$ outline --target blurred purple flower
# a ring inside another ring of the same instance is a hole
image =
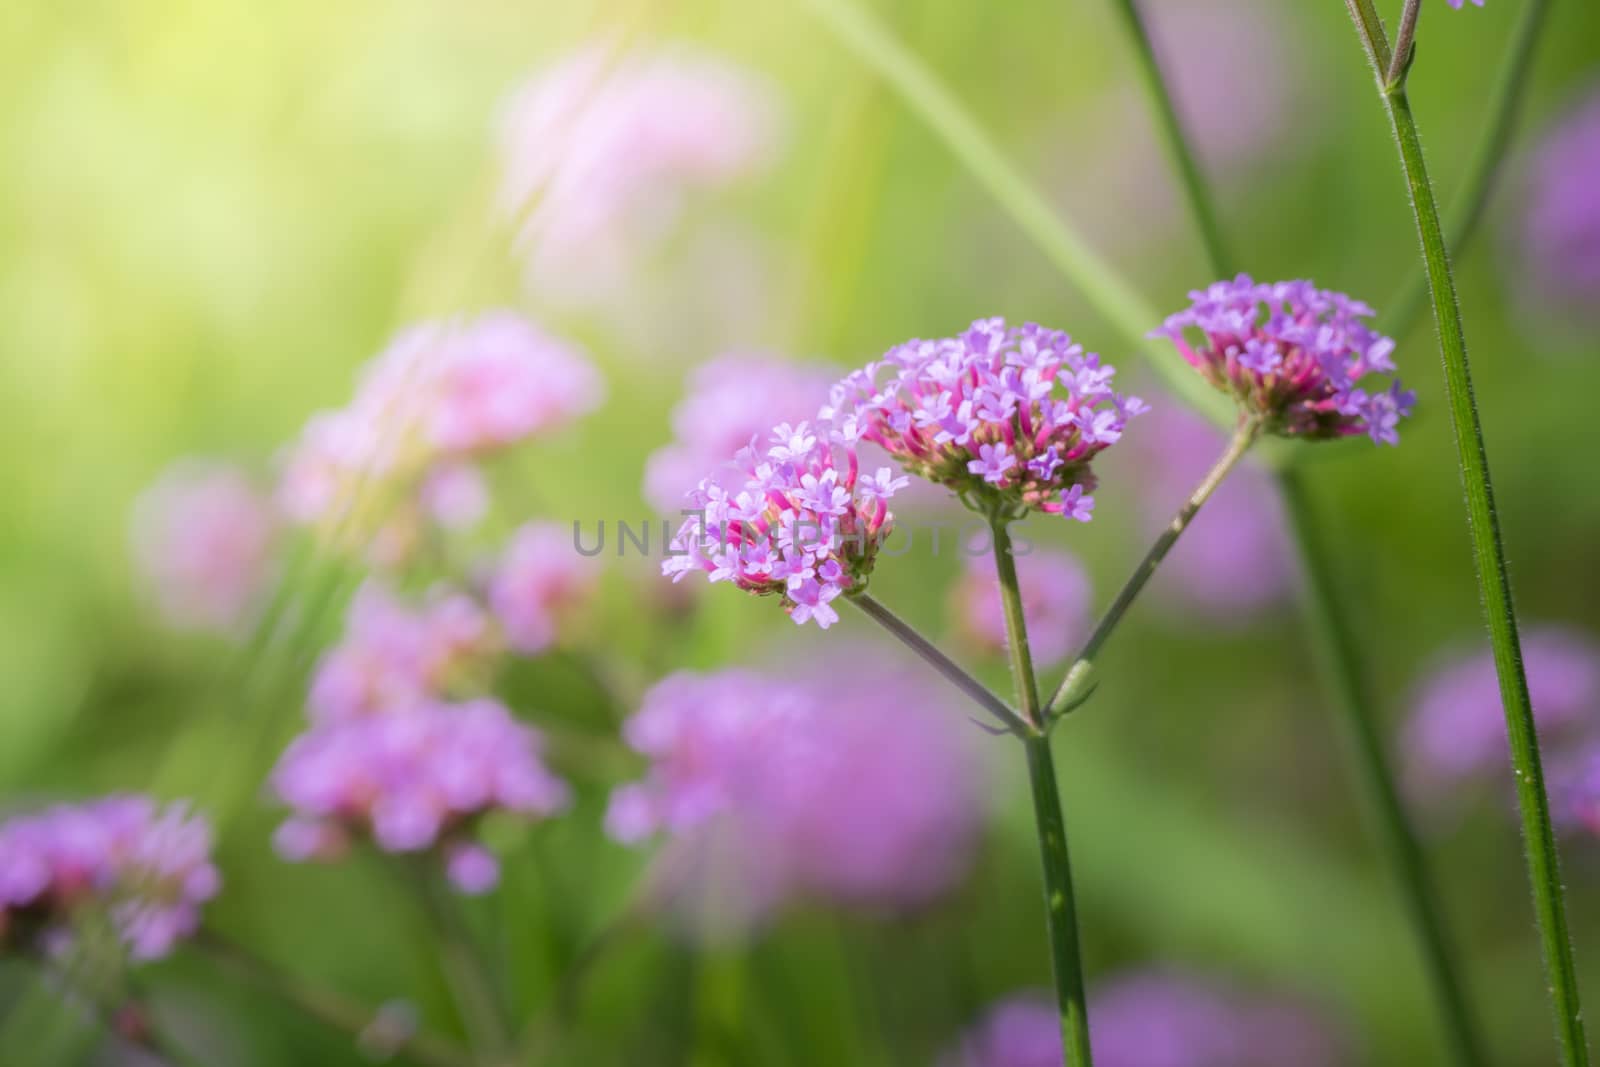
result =
[[[683,45],[627,50],[602,42],[571,53],[537,73],[511,96],[500,124],[499,143],[503,172],[500,199],[503,212],[516,225],[518,246],[526,256],[530,284],[541,293],[581,303],[618,286],[638,259],[676,230],[691,193],[719,190],[771,164],[782,136],[783,115],[776,89],[755,73],[712,54]]]
[[[685,495],[710,470],[733,459],[739,451],[780,423],[804,419],[814,413],[827,396],[830,378],[826,370],[767,356],[722,356],[692,370],[683,399],[672,412],[673,442],[650,455],[645,472],[645,496],[661,514],[676,517]]]
[[[340,643],[323,655],[315,672],[308,699],[308,710],[313,721],[330,722],[399,709],[447,695],[486,674],[501,645],[492,621],[469,595],[442,586],[433,590],[422,604],[413,608],[380,582],[370,579],[355,593],[347,612],[345,633]]]
[[[822,415],[846,436],[878,444],[908,471],[973,497],[1086,520],[1093,499],[1082,495],[1095,484],[1089,461],[1120,438],[1128,419],[1146,410],[1139,398],[1121,396],[1110,388],[1115,371],[1071,341],[1069,335],[1030,324],[1008,329],[1002,318],[975,321],[959,338],[909,341],[836,384]]]
[[[79,804],[63,805],[0,822],[0,940],[29,936],[47,950],[70,942],[74,911],[87,906],[106,909],[132,960],[158,960],[198,928],[201,907],[221,890],[221,876],[211,860],[211,832],[208,822],[180,802],[161,807],[143,795],[116,795]]]
[[[593,596],[601,565],[599,559],[578,553],[571,530],[552,522],[529,522],[516,530],[489,578],[489,602],[504,631],[509,647],[529,656],[540,653],[557,641],[559,624]]]
[[[740,930],[791,898],[811,896],[856,907],[906,908],[926,903],[952,887],[967,871],[983,820],[981,777],[960,716],[916,677],[862,661],[859,667],[795,678],[744,670],[673,675],[652,688],[623,731],[628,743],[651,760],[645,779],[616,789],[605,820],[608,834],[629,845],[662,833],[670,840],[662,857],[664,890],[672,895],[676,913],[698,932],[709,935]],[[726,928],[705,929],[700,908],[714,900]]]
[[[1211,979],[1167,971],[1130,973],[1101,984],[1090,997],[1089,1014],[1095,1061],[1104,1067],[1334,1067],[1345,1062],[1344,1041],[1327,1022],[1294,998],[1271,994],[1248,993]],[[999,1002],[941,1062],[941,1067],[1059,1067],[1063,1062],[1059,1019],[1053,1003],[1041,995],[1024,994]]]
[[[1235,469],[1207,502],[1163,564],[1156,588],[1175,595],[1185,608],[1197,610],[1218,621],[1244,622],[1291,595],[1296,577],[1295,558],[1276,494],[1266,473],[1246,463]],[[1156,405],[1152,417],[1136,439],[1130,453],[1138,468],[1130,482],[1139,488],[1141,510],[1148,528],[1158,530],[1167,524],[1226,446],[1226,436],[1206,420],[1174,402]]]
[[[1071,654],[1087,635],[1092,588],[1088,575],[1075,556],[1059,551],[1036,549],[1029,553],[1016,555],[1015,562],[1021,585],[1029,643],[1034,659],[1041,666],[1057,662]],[[992,559],[968,557],[965,572],[952,592],[951,610],[965,636],[989,653],[1000,654],[1006,650],[1006,628],[998,579]]]
[[[177,625],[236,633],[250,620],[272,575],[278,522],[269,499],[240,468],[213,460],[187,459],[173,464],[140,496],[134,508],[132,528],[133,555],[165,618]]]
[[[383,852],[420,852],[442,846],[446,871],[464,893],[483,892],[495,883],[498,871],[493,856],[473,841],[475,822],[487,812],[500,811],[528,817],[545,817],[564,810],[570,798],[568,787],[544,768],[539,733],[518,721],[497,701],[481,699],[459,704],[428,703],[382,715],[353,718],[314,726],[290,743],[271,775],[272,788],[293,813],[274,839],[280,855],[291,861],[337,857],[348,839],[371,839]]]
[[[1386,390],[1370,394],[1356,384],[1371,373],[1392,374],[1394,341],[1369,329],[1361,320],[1373,316],[1372,308],[1341,293],[1317,289],[1306,281],[1257,284],[1242,273],[1232,281],[1218,281],[1205,290],[1191,292],[1192,307],[1171,316],[1150,336],[1170,339],[1181,354],[1215,388],[1234,397],[1245,411],[1266,419],[1269,432],[1316,439],[1367,433],[1375,443],[1398,444],[1398,420],[1409,413],[1416,399],[1394,379]],[[1203,344],[1191,346],[1190,330],[1203,334]]]
[[[1523,253],[1537,293],[1595,317],[1600,304],[1600,185],[1595,176],[1600,173],[1600,89],[1593,89],[1544,136],[1532,159],[1523,228]]]
[[[893,520],[886,501],[907,482],[886,469],[862,480],[853,435],[825,425],[779,424],[761,448],[745,446],[731,463],[713,471],[685,500],[685,510],[697,510],[672,539],[661,572],[677,581],[692,571],[705,572],[710,582],[730,581],[739,588],[758,595],[779,594],[794,623],[814,621],[824,630],[839,618],[831,603],[843,592],[862,589]]]
[[[1437,796],[1466,781],[1503,772],[1508,766],[1508,749],[1500,694],[1492,652],[1486,650],[1446,661],[1423,683],[1403,738],[1411,786],[1422,796]],[[1587,635],[1561,627],[1547,626],[1523,630],[1522,650],[1537,725],[1554,780],[1566,776],[1560,773],[1577,743],[1600,737],[1600,647]]]
[[[1460,10],[1463,6],[1464,0],[1446,0],[1451,7]],[[1484,0],[1472,0],[1473,4],[1480,7],[1484,7]]]

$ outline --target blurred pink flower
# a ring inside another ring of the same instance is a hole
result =
[[[1087,637],[1092,589],[1089,577],[1077,559],[1066,552],[1038,548],[1014,558],[1022,591],[1030,650],[1036,663],[1043,666],[1065,659]],[[1003,654],[1006,648],[1006,630],[999,584],[992,558],[968,556],[964,574],[951,593],[951,611],[964,635],[990,654]]]
[[[1600,88],[1593,88],[1546,132],[1534,154],[1530,168],[1522,230],[1523,257],[1534,290],[1541,299],[1574,310],[1592,320],[1600,316],[1600,216],[1600,124]]]
[[[489,602],[511,648],[526,655],[537,655],[557,641],[560,624],[594,596],[602,564],[598,558],[579,553],[572,528],[553,522],[539,521],[525,524],[514,533],[489,579]]]
[[[173,464],[139,497],[133,512],[132,537],[135,560],[164,615],[176,625],[236,633],[250,620],[272,575],[278,523],[269,499],[239,467],[212,460],[189,459]]]
[[[543,294],[584,302],[618,284],[638,259],[677,228],[690,194],[720,189],[769,165],[775,158],[783,121],[776,89],[758,75],[710,53],[683,44],[624,50],[607,42],[588,46],[557,60],[533,76],[509,98],[498,135],[503,174],[499,201],[517,227],[518,245],[527,258],[529,281]]]

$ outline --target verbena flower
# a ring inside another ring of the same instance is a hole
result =
[[[1014,558],[1020,582],[1030,650],[1036,663],[1044,666],[1061,660],[1073,652],[1087,635],[1092,588],[1088,575],[1075,556],[1060,551],[1037,549]],[[962,632],[977,646],[992,653],[1004,653],[1008,643],[1001,591],[992,559],[968,557],[964,575],[953,590],[951,600],[952,611]]]
[[[1030,324],[1008,328],[1002,318],[979,320],[957,338],[908,341],[835,385],[822,415],[849,437],[877,443],[910,472],[953,489],[967,501],[1014,511],[1032,509],[1087,521],[1093,508],[1091,459],[1120,438],[1128,419],[1146,410],[1141,400],[1116,394],[1110,386],[1115,370],[1073,343],[1067,334]]]
[[[285,514],[346,542],[377,536],[384,556],[404,560],[429,520],[452,526],[481,513],[481,489],[469,462],[561,428],[598,405],[605,390],[597,372],[580,351],[512,312],[490,312],[464,324],[426,323],[404,331],[362,371],[354,397],[346,407],[314,415],[287,456],[278,497]]]
[[[1488,649],[1442,662],[1422,685],[1403,738],[1411,787],[1424,794],[1436,795],[1452,787],[1508,769],[1508,751],[1500,692],[1492,653]],[[1523,630],[1522,651],[1540,740],[1553,772],[1558,772],[1585,741],[1600,740],[1600,646],[1586,634],[1563,627],[1544,626]]]
[[[1326,1020],[1293,997],[1246,992],[1212,979],[1177,972],[1134,972],[1113,979],[1091,993],[1089,1009],[1095,1062],[1110,1067],[1333,1067],[1347,1061],[1346,1041]],[[940,1062],[940,1067],[1062,1067],[1060,1017],[1053,1003],[1042,995],[1023,994],[998,1002]]]
[[[685,508],[698,510],[673,537],[661,571],[676,581],[692,571],[704,572],[711,582],[727,581],[753,594],[778,596],[797,625],[813,620],[824,630],[839,618],[831,603],[839,594],[864,588],[879,547],[893,524],[887,501],[907,482],[884,467],[869,477],[861,474],[853,433],[803,422],[778,426],[763,445],[743,448],[732,462],[707,477],[686,497]]]
[[[560,624],[593,595],[600,571],[600,560],[580,554],[575,547],[571,529],[552,522],[530,522],[517,529],[489,577],[489,602],[511,648],[533,656],[555,643]]]
[[[208,822],[179,802],[162,807],[143,795],[116,795],[98,800],[59,806],[0,822],[0,943],[10,941],[49,952],[70,939],[74,918],[80,909],[97,908],[108,916],[131,958],[138,961],[159,959],[198,928],[202,906],[219,892],[222,878],[211,860],[211,834]]]
[[[582,301],[619,285],[636,261],[674,232],[693,194],[719,190],[770,165],[782,138],[783,114],[777,90],[758,74],[708,52],[680,44],[628,50],[600,42],[560,58],[516,90],[506,107],[498,135],[504,175],[500,195],[503,210],[518,226],[518,244],[528,257],[529,280],[541,294]]]
[[[347,611],[345,632],[340,643],[323,655],[314,674],[307,706],[314,721],[329,722],[390,711],[470,689],[488,674],[502,642],[493,622],[470,595],[442,586],[435,588],[417,607],[404,602],[382,583],[371,579],[356,592]]]
[[[1600,90],[1593,89],[1544,136],[1531,161],[1522,236],[1524,255],[1538,294],[1595,319],[1600,305],[1600,195],[1595,192],[1595,175],[1600,172]]]
[[[606,819],[607,833],[628,844],[666,836],[660,876],[678,914],[696,933],[713,934],[744,928],[786,901],[805,896],[866,908],[917,906],[950,889],[967,871],[983,819],[981,777],[960,715],[918,678],[862,659],[830,675],[786,676],[747,670],[672,675],[651,689],[623,731],[628,743],[651,761],[645,778],[614,791]]]
[[[1373,316],[1372,308],[1341,293],[1317,289],[1308,281],[1257,284],[1243,273],[1232,281],[1220,281],[1203,290],[1191,292],[1192,307],[1170,316],[1151,336],[1170,339],[1185,359],[1214,387],[1234,397],[1244,411],[1263,420],[1269,433],[1318,439],[1365,433],[1376,443],[1397,444],[1399,420],[1411,411],[1416,398],[1395,379],[1385,388],[1371,393],[1357,384],[1372,374],[1394,374],[1394,341],[1370,329],[1362,320]]]
[[[1173,617],[1191,622],[1196,613],[1217,621],[1243,623],[1289,598],[1297,577],[1295,555],[1275,489],[1268,475],[1248,461],[1234,469],[1193,520],[1165,561],[1154,584],[1158,594],[1170,597],[1182,610]],[[1137,486],[1145,527],[1153,533],[1166,526],[1227,444],[1225,435],[1204,419],[1176,404],[1157,404],[1128,453],[1137,467],[1128,473],[1128,482]]]
[[[493,700],[479,699],[459,704],[429,703],[388,714],[352,718],[314,726],[290,743],[271,775],[272,787],[293,813],[274,836],[279,853],[291,861],[337,857],[353,839],[370,839],[380,850],[393,853],[437,851],[450,877],[465,892],[482,892],[496,883],[495,859],[475,841],[476,822],[489,811],[541,818],[564,810],[570,799],[568,787],[543,766],[540,735]]]
[[[270,500],[241,468],[216,460],[186,459],[173,464],[138,499],[133,513],[132,538],[134,557],[164,616],[175,625],[235,633],[250,621],[273,574],[278,521]]]
[[[1460,10],[1463,6],[1464,0],[1446,0],[1451,7]],[[1484,0],[1472,0],[1473,4],[1480,7],[1484,7]]]
[[[645,496],[664,515],[676,516],[686,492],[692,490],[705,473],[735,456],[740,450],[781,422],[797,422],[812,415],[826,398],[831,377],[826,370],[767,356],[732,355],[715,359],[694,369],[689,378],[683,400],[672,411],[673,442],[650,455],[645,472]]]

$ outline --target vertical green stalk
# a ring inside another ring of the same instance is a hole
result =
[[[1204,174],[1193,152],[1173,98],[1166,88],[1165,81],[1137,0],[1114,0],[1113,6],[1122,19],[1135,52],[1140,75],[1160,129],[1160,135],[1172,166],[1177,172],[1209,261],[1217,275],[1225,274],[1221,265],[1230,261],[1223,233]]]
[[[1518,630],[1482,429],[1475,401],[1462,321],[1437,205],[1405,88],[1405,75],[1389,80],[1388,43],[1371,0],[1346,0],[1379,79],[1380,96],[1397,142],[1425,262],[1437,330],[1479,587],[1494,655],[1511,750],[1527,863],[1564,1065],[1573,1067],[1589,1063],[1556,847]]]
[[[1007,643],[1018,700],[1033,730],[1024,737],[1037,833],[1043,866],[1047,925],[1052,951],[1052,967],[1067,1067],[1091,1067],[1092,1062],[1076,912],[1065,823],[1051,750],[1029,648],[1020,589],[1006,519],[992,513],[990,523],[1007,632]]]
[[[1455,1063],[1479,1067],[1487,1062],[1457,963],[1436,902],[1438,897],[1414,828],[1396,786],[1379,728],[1372,717],[1361,654],[1354,635],[1346,621],[1351,616],[1340,599],[1330,551],[1313,514],[1299,473],[1287,468],[1277,474],[1286,510],[1297,543],[1306,586],[1304,593],[1305,610],[1325,679],[1340,710],[1359,770],[1369,817],[1396,873],[1445,1026]]]

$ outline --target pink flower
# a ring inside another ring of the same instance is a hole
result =
[[[1030,647],[1035,662],[1042,666],[1061,661],[1074,652],[1087,635],[1091,593],[1089,577],[1076,558],[1064,552],[1037,549],[1015,557],[1022,593]],[[968,557],[965,574],[956,587],[951,598],[952,612],[965,635],[988,652],[999,654],[1005,652],[1007,636],[1000,590],[992,559]]]
[[[531,522],[519,528],[510,540],[489,581],[489,601],[511,648],[526,655],[536,655],[556,642],[561,624],[594,596],[601,566],[599,559],[578,553],[572,530],[552,522]]]
[[[250,620],[273,573],[277,521],[267,498],[240,468],[211,460],[183,460],[170,467],[139,499],[134,510],[132,534],[134,556],[164,615],[177,625],[236,633]]]

